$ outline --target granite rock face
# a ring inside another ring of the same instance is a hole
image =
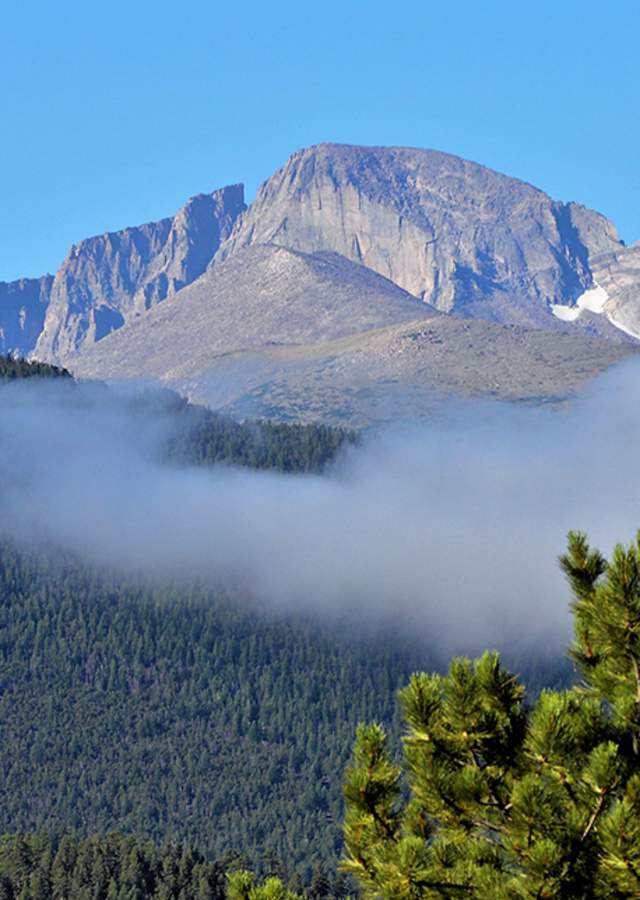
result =
[[[554,329],[556,324],[548,309],[555,303],[570,304],[592,284],[591,257],[620,248],[614,226],[604,216],[573,203],[561,204],[530,185],[452,155],[426,150],[322,144],[298,152],[262,186],[247,212],[239,219],[229,240],[219,249],[215,264],[233,255],[239,248],[271,241],[306,252],[335,251],[389,278],[405,290],[442,311],[469,317]]]
[[[25,357],[31,354],[42,331],[53,282],[53,276],[47,275],[40,278],[19,280],[12,282],[0,282],[0,353]]]
[[[242,185],[237,185],[191,198],[172,218],[87,239],[72,247],[54,279],[43,329],[33,355],[44,361],[63,361],[71,354],[98,341],[113,330],[181,290],[204,272],[220,245],[230,233],[237,218],[245,208]]]
[[[274,344],[309,347],[441,314],[555,333],[606,337],[609,342],[637,345],[640,335],[640,246],[625,248],[608,219],[575,203],[560,203],[530,185],[451,155],[428,150],[323,144],[297,152],[263,184],[247,210],[241,184],[193,198],[172,218],[88,239],[73,247],[55,277],[0,285],[0,348],[71,367],[79,373],[107,377],[156,377],[175,382],[181,378],[200,380],[222,353],[252,352]],[[500,340],[490,342],[497,354]]]

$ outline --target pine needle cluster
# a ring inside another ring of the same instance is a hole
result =
[[[576,638],[570,651],[581,681],[565,692],[544,691],[533,705],[527,704],[523,684],[503,666],[498,654],[487,652],[479,660],[454,659],[446,676],[416,673],[399,696],[406,728],[401,766],[393,762],[384,730],[377,724],[361,725],[346,778],[345,853],[342,868],[356,879],[365,898],[477,898],[481,900],[522,900],[526,898],[609,898],[640,897],[640,537],[629,547],[617,546],[610,562],[589,546],[584,533],[570,533],[567,552],[559,560],[572,588]]]

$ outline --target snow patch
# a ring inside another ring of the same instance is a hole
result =
[[[574,307],[566,305],[554,304],[550,307],[552,312],[555,317],[563,321],[575,321],[579,316],[582,310],[576,306]]]
[[[606,290],[595,281],[593,286],[582,293],[574,306],[556,304],[552,305],[551,310],[556,317],[564,321],[575,321],[580,315],[583,310],[599,314],[603,314],[605,305],[609,299]]]
[[[603,313],[605,305],[609,298],[607,291],[594,280],[594,286],[583,293],[578,299],[576,304],[580,310],[587,310],[599,314]]]
[[[577,300],[574,306],[555,304],[551,305],[551,311],[556,318],[566,322],[572,322],[577,320],[583,311],[599,314],[605,314],[607,319],[613,326],[634,338],[640,339],[640,334],[627,327],[614,319],[613,314],[609,312],[605,313],[605,305],[610,298],[606,290],[594,280],[593,286],[585,291]]]
[[[632,337],[640,341],[640,333],[637,332],[615,320],[612,315],[609,314],[607,317],[610,323],[620,330]]]

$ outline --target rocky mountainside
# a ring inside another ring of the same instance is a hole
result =
[[[296,408],[301,416],[331,415],[347,397],[386,394],[410,382],[418,392],[481,390],[519,398],[564,396],[584,378],[640,346],[640,245],[625,247],[606,217],[576,204],[558,202],[532,186],[457,157],[429,150],[322,144],[297,152],[261,186],[253,203],[246,209],[241,184],[194,197],[172,218],[85,240],[72,248],[55,277],[0,286],[0,336],[3,348],[67,366],[79,374],[105,378],[141,377],[162,379],[200,399],[287,413],[286,389],[302,398]],[[393,329],[411,327],[434,318],[453,320],[451,327],[440,323],[442,340],[408,338]],[[347,401],[347,418],[368,417],[364,405]],[[230,393],[223,387],[231,371],[243,379]],[[479,320],[471,330],[464,330],[456,318]],[[274,370],[276,361],[284,367],[281,377]],[[610,339],[593,345],[593,336]]]
[[[528,329],[444,315],[363,266],[331,253],[304,254],[274,245],[256,245],[239,250],[225,262],[215,266],[180,293],[71,359],[76,375],[117,380],[138,379],[160,381],[192,399],[237,416],[263,416],[296,421],[322,421],[357,427],[398,417],[414,417],[428,412],[436,399],[453,394],[466,397],[489,396],[507,400],[549,401],[569,396],[589,378],[637,350],[631,343],[612,342],[579,334]],[[558,321],[558,327],[570,332],[570,326]]]
[[[211,269],[177,295],[73,358],[74,371],[83,376],[115,378],[152,378],[174,382],[178,379],[195,379],[221,356],[266,346],[320,343],[371,329],[433,316],[438,314],[387,279],[337,254],[306,254],[269,244],[243,248],[224,263]]]
[[[192,198],[171,218],[87,239],[72,247],[53,281],[46,317],[33,354],[39,359],[51,362],[63,362],[70,355],[95,342],[183,288],[203,273],[245,207],[242,185],[236,185]]]
[[[613,343],[581,335],[555,333],[437,315],[427,319],[371,330],[333,341],[295,346],[272,346],[228,355],[213,361],[212,367],[195,378],[178,380],[173,386],[194,401],[222,410],[235,417],[264,417],[297,422],[324,422],[358,428],[399,420],[410,420],[429,414],[443,398],[490,398],[507,402],[560,403],[569,399],[603,370],[637,352],[628,344]]]
[[[51,293],[54,276],[47,275],[36,279],[23,279],[8,283],[0,281],[0,353],[5,354],[14,354],[25,358],[31,354],[42,331]]]
[[[573,203],[558,203],[532,186],[457,157],[427,150],[322,144],[295,153],[286,164],[262,185],[255,199],[217,255],[216,262],[229,258],[242,247],[271,241],[310,253],[330,250],[369,267],[441,311],[476,318],[555,329],[556,322],[550,311],[554,304],[572,305],[593,283],[592,258],[621,248],[614,226],[600,214]],[[590,323],[590,331],[598,331],[597,323]]]

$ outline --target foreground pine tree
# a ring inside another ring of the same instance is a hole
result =
[[[257,883],[252,873],[243,870],[228,874],[227,900],[303,900],[301,896],[288,890],[278,877],[269,877],[262,883]]]
[[[570,533],[567,553],[560,561],[574,593],[575,640],[571,653],[581,679],[580,685],[566,692],[544,691],[532,709],[525,704],[523,686],[501,664],[498,654],[486,653],[478,660],[454,659],[446,676],[416,674],[399,696],[406,725],[401,768],[390,759],[384,730],[376,724],[360,727],[345,786],[346,809],[344,870],[354,876],[366,898],[470,897],[491,900],[506,898],[640,898],[640,536],[630,548],[616,547],[610,563],[589,546],[583,533]]]

